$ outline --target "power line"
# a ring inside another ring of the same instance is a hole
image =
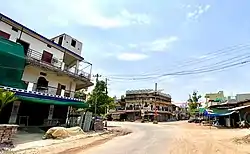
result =
[[[233,67],[243,65],[250,62],[249,60],[247,61],[245,61],[232,64],[228,65],[225,65],[218,68],[208,69],[203,69],[205,70],[200,69],[189,71],[184,71],[169,73],[164,74],[156,76],[157,77],[149,77],[133,78],[112,78],[114,79],[118,79],[119,81],[119,79],[123,81],[128,80],[141,80],[152,79],[168,76],[177,76],[186,75],[199,74],[203,73],[212,72],[220,70],[224,70],[224,69]]]
[[[198,71],[204,71],[213,69],[217,69],[216,67],[220,66],[221,67],[227,66],[226,67],[228,66],[224,64],[222,65],[218,65],[214,67],[210,67],[210,68],[208,67],[204,69],[198,69],[188,70],[180,71],[169,73],[167,74],[170,75],[178,75],[192,72],[194,73]],[[147,79],[151,79],[159,77],[163,76],[161,75],[163,74],[159,74],[157,75],[145,77],[129,78],[125,78],[119,77],[121,78],[117,77],[112,77],[112,79],[122,79],[127,80],[125,79],[130,80],[140,80]],[[226,63],[228,64],[228,63],[230,64],[231,62]]]
[[[243,51],[249,49],[250,49],[250,44],[242,44],[238,45],[230,47],[215,51],[216,52],[211,52],[200,57],[204,57],[205,58],[200,58],[197,60],[189,60],[181,64],[181,65],[174,66],[173,65],[174,69],[179,68],[186,66],[192,66],[191,64],[203,63],[209,61],[207,60],[218,59],[219,54],[221,56],[226,54],[226,56],[228,56],[236,53],[237,54],[240,52],[238,51]],[[140,76],[148,76],[157,75],[154,73],[147,73],[143,74],[133,74],[127,75],[129,74],[121,75],[123,74],[111,75],[107,75],[110,77],[128,77],[135,76],[133,77]],[[158,70],[154,72],[157,72],[161,70],[159,68]]]
[[[221,61],[213,64],[207,65],[200,67],[197,68],[192,70],[187,70],[176,72],[174,72],[174,74],[178,73],[182,73],[196,71],[205,71],[206,69],[210,69],[215,68],[215,69],[220,66],[225,66],[223,65],[234,63],[232,62],[237,62],[241,60],[248,60],[246,59],[250,58],[250,55],[246,56],[244,53],[244,55],[236,56],[230,59],[224,60]],[[132,79],[149,79],[154,78],[159,76],[159,74],[154,74],[154,75],[134,78]],[[114,77],[110,77],[113,79],[130,79],[131,77],[130,78]],[[212,66],[214,67],[211,67]]]

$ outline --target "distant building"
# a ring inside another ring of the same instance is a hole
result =
[[[220,91],[216,93],[209,93],[205,95],[206,101],[207,102],[211,102],[220,100],[221,101],[225,101],[225,99],[224,92],[222,91]]]
[[[166,121],[172,119],[173,119],[173,111],[177,109],[175,107],[171,102],[171,95],[160,92],[156,92],[152,89],[145,89],[143,90],[130,90],[126,91],[126,95],[124,99],[124,101],[120,100],[119,113],[123,115],[124,119],[131,121],[137,120],[143,118],[147,120],[153,120],[153,119],[156,113],[158,121]],[[121,113],[122,109],[124,111]]]
[[[247,100],[250,100],[250,93],[246,93],[244,94],[236,94],[236,101],[239,102]]]

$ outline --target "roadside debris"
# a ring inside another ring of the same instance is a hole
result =
[[[245,144],[243,143],[248,144],[250,143],[250,134],[243,137],[239,138],[234,138],[233,141],[238,144]]]
[[[132,132],[131,130],[119,128],[114,128],[116,129],[110,129],[103,132],[91,134],[83,134],[72,136],[67,137],[63,139],[57,140],[50,140],[52,139],[38,141],[32,145],[32,143],[28,143],[31,145],[26,146],[22,146],[26,148],[13,149],[14,152],[20,154],[28,154],[33,153],[40,154],[59,153],[63,154],[65,153],[69,154],[73,152],[71,151],[76,151],[86,149],[106,142],[114,138],[114,137],[126,135]],[[45,146],[40,146],[43,145]]]

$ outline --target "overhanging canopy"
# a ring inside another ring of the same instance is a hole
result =
[[[236,112],[234,111],[230,111],[227,109],[214,109],[210,110],[206,110],[204,113],[205,116],[215,117],[224,116],[230,115]]]
[[[59,105],[70,106],[78,108],[88,108],[89,106],[86,102],[76,101],[64,101],[56,100],[46,99],[34,97],[21,96],[17,96],[18,100],[19,100],[35,103],[48,104],[55,105]]]

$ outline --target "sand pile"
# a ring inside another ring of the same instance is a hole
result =
[[[82,135],[80,134],[85,134],[83,130],[79,127],[73,127],[69,128],[61,127],[53,127],[51,128],[47,131],[43,137],[43,139],[59,139],[66,138],[71,136]]]

